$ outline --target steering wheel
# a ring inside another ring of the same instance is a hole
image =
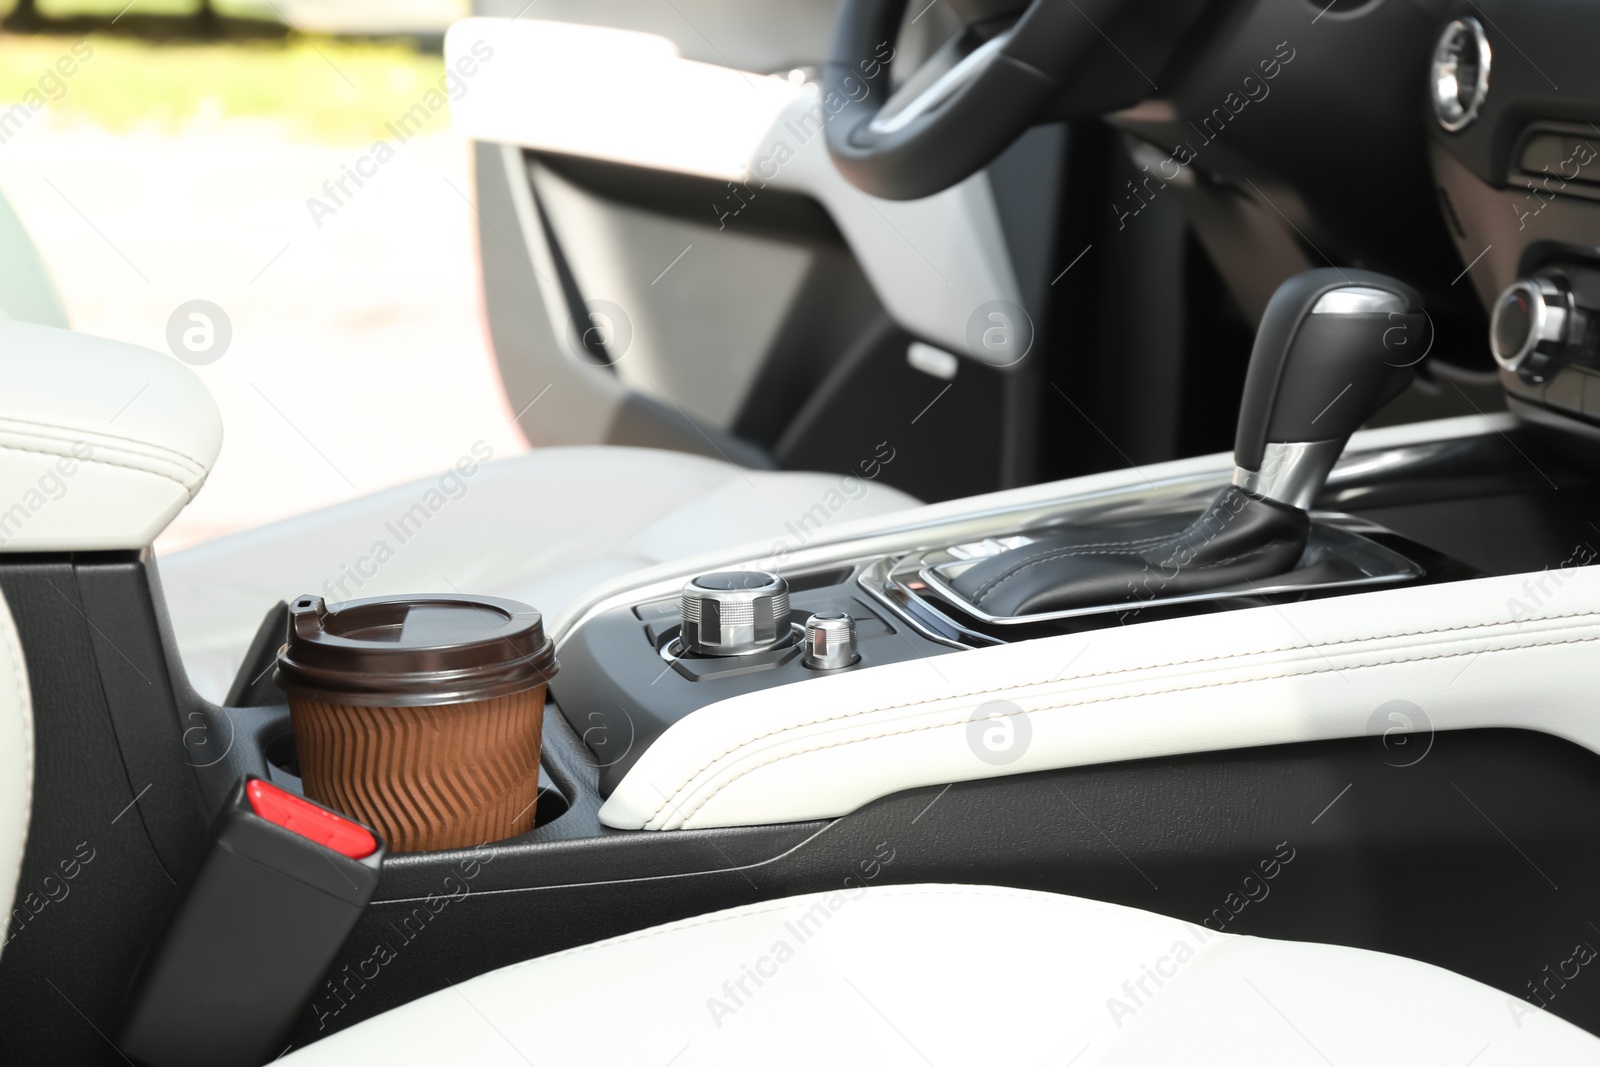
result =
[[[888,90],[896,40],[909,0],[843,0],[832,52],[823,80],[826,140],[830,154],[843,175],[861,190],[886,199],[916,199],[948,188],[984,167],[1033,124],[1055,110],[1091,69],[1107,72],[1088,94],[1098,106],[1106,103],[1107,80],[1117,82],[1116,95],[1133,97],[1112,105],[1136,103],[1151,87],[1136,63],[1163,59],[1202,5],[1198,0],[1174,0],[1154,5],[1118,0],[1032,0],[1013,24],[994,33],[996,2],[960,4],[973,21],[905,80],[891,96]],[[1148,6],[1137,27],[1119,27],[1133,59],[1106,35],[1117,28],[1125,8]],[[1097,62],[1105,52],[1127,66]]]

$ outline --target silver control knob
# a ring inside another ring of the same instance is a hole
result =
[[[762,571],[722,571],[699,575],[683,586],[681,605],[682,619],[681,642],[684,653],[713,656],[735,656],[765,651],[792,641],[787,581],[777,575]]]
[[[1572,295],[1557,282],[1548,278],[1520,279],[1502,292],[1492,311],[1490,327],[1490,345],[1493,356],[1503,369],[1537,379],[1564,347],[1573,315]]]
[[[803,662],[806,667],[821,670],[834,670],[854,665],[860,658],[857,652],[853,618],[847,612],[818,612],[810,616],[805,623],[804,655]]]

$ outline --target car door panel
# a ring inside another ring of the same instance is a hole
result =
[[[519,229],[538,284],[507,286],[485,287],[491,334],[519,334],[520,343],[498,353],[514,410],[530,404],[547,384],[563,381],[563,412],[532,408],[520,421],[534,443],[650,441],[757,465],[851,468],[853,460],[816,445],[863,411],[828,410],[830,400],[862,387],[942,399],[964,421],[1003,425],[996,448],[965,448],[931,437],[915,450],[915,467],[940,468],[973,490],[1015,482],[1023,475],[1002,439],[1027,423],[1014,409],[1018,385],[974,386],[997,364],[1004,379],[1021,378],[1012,349],[991,354],[981,341],[995,325],[1032,337],[1041,287],[1019,282],[1006,226],[988,172],[924,200],[895,202],[869,197],[848,184],[829,159],[821,134],[827,106],[807,78],[763,73],[790,63],[813,68],[825,53],[833,4],[802,5],[775,17],[712,2],[683,9],[684,26],[671,27],[656,4],[541,5],[538,20],[459,23],[452,36],[488,41],[500,62],[486,62],[452,106],[457,125],[481,144],[502,145],[499,199],[518,219],[495,218],[479,174],[485,249],[497,239],[487,231]],[[945,382],[900,366],[913,339],[958,354],[965,374]],[[851,354],[853,385],[822,388]],[[508,316],[539,320],[537,325],[500,329]],[[861,378],[863,351],[881,371]],[[790,31],[791,23],[810,18],[816,32]],[[891,339],[880,343],[881,319],[891,324]]]

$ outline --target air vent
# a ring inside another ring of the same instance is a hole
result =
[[[1462,131],[1476,119],[1488,92],[1491,63],[1491,48],[1482,26],[1476,19],[1468,17],[1454,20],[1445,27],[1435,47],[1430,82],[1435,114],[1442,128],[1450,132]]]

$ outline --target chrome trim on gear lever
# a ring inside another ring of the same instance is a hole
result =
[[[1379,288],[1366,286],[1351,286],[1329,291],[1319,299],[1312,309],[1311,314],[1363,314],[1378,313],[1403,314],[1406,310],[1406,301],[1397,294]]]
[[[1265,445],[1261,470],[1253,471],[1236,466],[1231,483],[1247,493],[1308,511],[1344,449],[1345,441],[1341,439],[1322,441],[1285,443],[1269,443]]]

